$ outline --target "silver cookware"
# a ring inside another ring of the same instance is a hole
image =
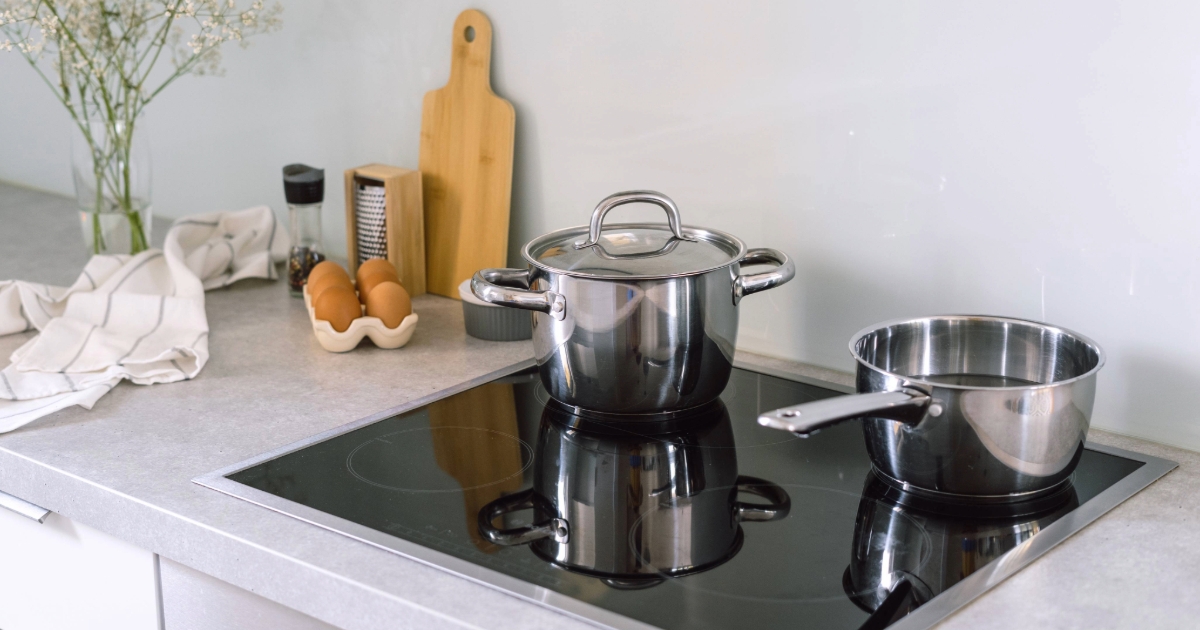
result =
[[[1080,504],[1073,487],[1068,486],[1050,496],[1023,503],[999,505],[980,510],[977,506],[968,506],[955,510],[896,490],[869,472],[857,514],[850,562],[843,576],[843,588],[852,601],[873,617],[861,627],[884,627],[953,586],[969,575],[1023,543]]]
[[[529,544],[536,555],[565,569],[602,578],[610,587],[626,589],[654,586],[665,578],[692,574],[720,565],[740,551],[743,535],[740,522],[785,519],[791,504],[787,493],[774,483],[738,474],[731,424],[725,407],[718,402],[693,419],[691,430],[666,435],[644,436],[626,431],[596,432],[576,430],[571,414],[547,406],[539,431],[533,488],[488,503],[478,514],[480,535],[494,544],[509,546]],[[496,525],[496,521],[520,510],[533,509],[533,525]],[[760,496],[768,503],[739,502],[739,492]]]
[[[522,250],[528,269],[483,269],[472,278],[473,294],[490,303],[533,311],[533,340],[541,381],[552,398],[579,409],[615,414],[631,414],[626,421],[638,421],[637,415],[689,409],[717,399],[729,379],[738,325],[738,303],[742,297],[781,285],[794,277],[794,265],[786,255],[774,249],[749,249],[736,237],[714,230],[682,226],[676,205],[666,195],[646,190],[612,194],[595,208],[589,226],[564,229],[533,239]],[[618,206],[637,202],[655,203],[667,213],[668,225],[643,223],[602,225],[607,213]],[[772,264],[776,267],[760,274],[742,274],[742,266]]]
[[[1094,400],[1097,374],[1105,362],[1101,347],[1078,333],[1032,321],[988,316],[938,316],[884,323],[859,332],[849,346],[857,364],[857,394],[779,409],[760,415],[759,424],[807,436],[840,421],[862,419],[868,453],[876,471],[886,480],[905,491],[954,501],[1001,502],[1021,501],[1067,483],[1083,451]]]

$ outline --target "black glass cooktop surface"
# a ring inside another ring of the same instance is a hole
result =
[[[837,391],[737,368],[720,400],[664,434],[630,425],[595,424],[551,403],[531,370],[504,377],[394,415],[196,481],[532,599],[544,589],[563,597],[537,597],[541,603],[602,625],[672,628],[881,628],[913,611],[941,606],[947,613],[988,587],[974,586],[943,595],[1017,546],[1040,553],[1170,469],[1160,460],[1088,445],[1069,489],[1034,504],[984,512],[914,502],[873,476],[858,423],[847,422],[805,439],[757,425],[759,412],[836,395]],[[1037,545],[1032,540],[1066,515],[1074,516]],[[1131,480],[1094,502],[1107,488],[1154,472],[1134,488]]]

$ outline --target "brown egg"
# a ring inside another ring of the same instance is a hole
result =
[[[383,270],[390,272],[392,280],[398,283],[399,279],[395,268],[390,262],[385,259],[379,258],[372,258],[362,263],[358,268],[356,274],[356,282],[361,285],[367,276]]]
[[[326,260],[319,263],[312,268],[307,278],[307,282],[310,287],[310,295],[313,284],[321,281],[322,278],[332,275],[342,277],[348,282],[349,277],[345,269],[335,262]]]
[[[328,260],[320,263],[313,268],[307,280],[307,289],[311,303],[315,304],[315,300],[324,289],[335,284],[340,284],[352,288],[347,272],[338,264]]]
[[[335,286],[343,287],[353,291],[354,288],[347,276],[340,276],[336,274],[327,274],[314,281],[310,280],[307,287],[310,303],[315,307],[317,298],[325,291],[329,288]]]
[[[366,312],[369,317],[378,317],[388,329],[397,328],[400,324],[412,311],[410,296],[402,286],[394,282],[382,282],[374,287],[369,296],[366,305]]]
[[[324,289],[313,305],[316,319],[328,321],[336,332],[343,332],[348,329],[352,321],[362,315],[361,308],[353,290],[348,286],[337,284]]]
[[[368,297],[372,290],[378,285],[385,282],[389,282],[399,284],[395,277],[394,271],[382,270],[378,270],[363,275],[361,280],[357,286],[360,301],[365,305]]]

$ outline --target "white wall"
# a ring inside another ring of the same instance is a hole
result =
[[[1047,320],[1091,335],[1107,349],[1111,360],[1102,374],[1095,425],[1200,450],[1200,343],[1198,278],[1200,133],[1200,4],[1095,0],[1028,2],[897,1],[737,3],[709,1],[568,3],[480,1],[495,26],[494,88],[515,104],[518,118],[511,263],[520,244],[544,231],[584,222],[595,202],[612,191],[641,187],[660,189],[678,200],[686,222],[728,230],[755,246],[777,246],[798,259],[799,279],[781,290],[745,300],[740,345],[752,350],[849,370],[846,342],[855,330],[881,319],[946,312],[984,312]],[[460,4],[432,1],[286,2],[284,31],[227,51],[227,77],[183,80],[166,92],[150,113],[157,213],[171,215],[265,203],[283,208],[279,167],[295,160],[326,167],[334,182],[327,195],[327,243],[342,248],[340,170],[370,161],[416,166],[421,94],[442,85],[448,73],[450,29]],[[68,119],[15,54],[0,56],[0,178],[68,192]],[[654,210],[621,208],[621,218],[656,215]]]

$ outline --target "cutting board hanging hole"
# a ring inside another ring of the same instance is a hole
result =
[[[464,36],[465,40],[469,43],[475,41],[475,30],[473,26],[467,26],[464,32]]]

